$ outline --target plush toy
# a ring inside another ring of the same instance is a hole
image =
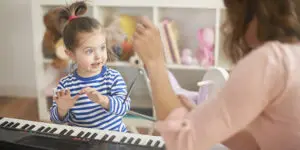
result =
[[[182,50],[181,58],[182,64],[187,65],[194,65],[198,64],[197,61],[197,59],[192,56],[192,51],[193,50],[189,49],[186,48]]]
[[[199,48],[196,52],[196,57],[200,65],[205,66],[203,67],[208,67],[214,65],[214,40],[215,42],[214,35],[214,29],[210,28],[203,28],[198,31],[198,35],[197,36],[199,44]]]
[[[43,38],[42,44],[44,57],[53,59],[52,66],[57,69],[64,69],[69,66],[68,65],[68,59],[64,53],[64,45],[62,39],[62,32],[66,22],[68,18],[62,18],[58,19],[59,15],[63,9],[73,9],[75,4],[76,5],[78,5],[78,3],[76,4],[75,3],[71,5],[66,7],[65,6],[61,6],[57,7],[51,9],[44,15],[43,20],[45,27],[45,32]],[[83,3],[82,2],[82,7],[75,7],[79,9],[75,11],[77,13],[74,15],[79,16],[84,14],[87,12],[87,8],[85,4]]]
[[[143,63],[139,56],[138,57],[137,53],[134,53],[134,55],[130,57],[129,62],[135,66],[139,67],[143,67],[144,64]]]

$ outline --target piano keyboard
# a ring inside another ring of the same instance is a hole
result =
[[[0,118],[0,129],[17,130],[29,132],[36,133],[60,136],[69,137],[73,140],[86,141],[97,140],[106,142],[127,144],[151,148],[156,149],[164,149],[164,142],[160,136],[154,136],[137,134],[117,132],[113,131],[102,130],[86,128],[76,127],[64,125],[44,123],[18,119],[8,118]]]

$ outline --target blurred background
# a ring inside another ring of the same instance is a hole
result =
[[[119,28],[124,34],[124,38],[116,40],[113,46],[113,50],[118,56],[118,60],[108,63],[109,66],[118,70],[122,73],[127,85],[131,84],[137,69],[142,63],[132,50],[131,45],[131,37],[134,31],[135,25],[135,16],[148,16],[160,30],[163,44],[164,43],[164,52],[167,65],[170,71],[174,76],[182,88],[193,91],[198,91],[197,82],[202,80],[204,73],[211,67],[221,67],[229,70],[231,65],[222,52],[222,34],[219,29],[226,17],[223,0],[135,0],[89,0],[88,12],[84,15],[97,18],[103,25],[107,27],[112,24],[114,19],[118,19],[120,24]],[[70,68],[69,61],[63,53],[64,47],[60,37],[54,40],[45,39],[47,30],[55,30],[52,25],[51,19],[51,15],[47,14],[49,10],[61,5],[71,4],[72,0],[0,0],[0,7],[0,116],[13,117],[30,120],[49,121],[49,108],[52,102],[52,90],[56,85],[59,79],[68,73]],[[148,115],[153,115],[152,110],[151,90],[148,83],[146,76],[140,76],[131,96],[132,100],[132,109]]]

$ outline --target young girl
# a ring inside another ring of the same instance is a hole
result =
[[[122,77],[118,71],[109,68],[105,65],[108,59],[111,59],[113,55],[112,51],[107,48],[106,34],[105,30],[96,19],[80,16],[86,12],[87,7],[84,2],[76,2],[67,9],[62,9],[58,17],[58,21],[65,24],[62,34],[67,54],[77,65],[77,69],[65,77],[61,79],[56,89],[56,93],[53,98],[54,100],[53,105],[50,110],[51,114],[50,118],[52,122],[62,124],[66,123],[70,125],[91,128],[96,128],[104,130],[111,130],[123,132],[127,132],[125,125],[122,121],[122,118],[130,108],[130,99],[127,99],[125,103],[123,102],[127,93],[126,89],[126,85]]]

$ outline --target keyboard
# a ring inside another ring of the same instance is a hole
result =
[[[93,150],[95,149],[100,150],[155,150],[165,150],[164,142],[160,136],[154,136],[138,134],[126,133],[104,130],[95,129],[78,127],[63,125],[31,121],[11,118],[0,118],[0,141],[5,141],[7,142],[19,144],[20,146],[25,145],[38,148],[47,150],[49,149],[80,150],[78,149]]]
[[[143,135],[141,134],[125,133],[113,131],[95,129],[78,127],[48,123],[31,121],[11,118],[0,117],[0,149],[3,150],[25,150],[29,149],[38,150],[165,150],[165,144],[161,136],[157,136]],[[211,150],[228,150],[227,148],[220,144],[216,144]]]

